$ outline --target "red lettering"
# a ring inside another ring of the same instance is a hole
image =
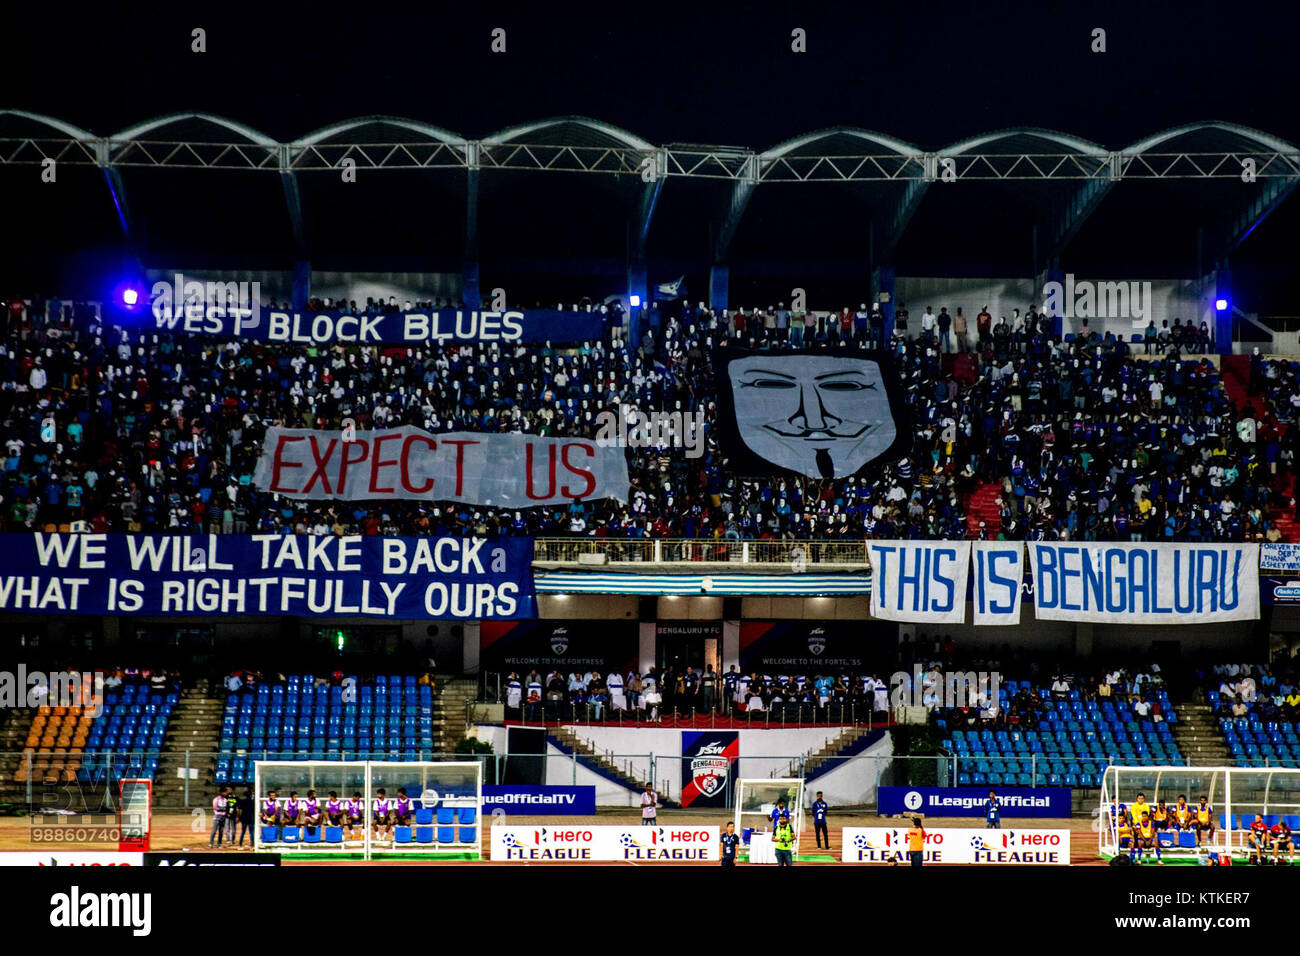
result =
[[[594,458],[595,454],[594,445],[582,442],[566,442],[562,447],[561,457],[564,465],[573,474],[583,476],[586,480],[586,487],[580,492],[574,492],[568,484],[561,489],[563,496],[570,498],[584,498],[591,494],[596,488],[596,481],[594,475],[586,469],[573,465],[569,459],[570,450],[576,447],[585,452],[588,458]]]
[[[413,494],[422,495],[431,491],[434,485],[434,479],[430,478],[420,487],[414,487],[410,482],[409,466],[410,448],[413,442],[420,441],[425,442],[431,450],[436,450],[437,442],[427,436],[415,434],[407,436],[403,442],[400,461],[401,468],[400,477],[402,487],[408,492]]]
[[[303,488],[304,493],[309,492],[319,477],[326,495],[331,494],[330,487],[326,471],[326,467],[337,443],[337,439],[331,439],[326,447],[324,455],[318,454],[318,445],[317,438],[314,434],[309,437],[309,445],[315,464],[315,469],[310,479]]]
[[[548,453],[548,478],[547,491],[543,494],[537,495],[533,493],[534,459],[534,447],[532,442],[526,442],[526,495],[531,500],[545,500],[553,497],[556,481],[556,460],[555,447],[554,443],[548,443],[547,449]]]
[[[394,434],[375,437],[373,444],[373,454],[371,460],[369,492],[373,494],[393,494],[396,490],[392,487],[377,487],[379,468],[398,464],[398,459],[382,460],[381,455],[382,443],[386,441],[396,441],[402,436]]]
[[[369,451],[369,443],[361,439],[357,439],[343,444],[343,454],[336,489],[337,496],[344,497],[347,483],[347,474],[350,466],[359,464],[367,458]],[[360,454],[358,458],[352,460],[350,453],[353,448],[359,449]]]
[[[282,460],[282,451],[289,442],[303,441],[302,437],[281,435],[278,440],[272,463],[272,479],[269,490],[278,493],[293,493],[295,489],[280,486],[281,474],[281,469],[300,468],[301,464],[293,462],[286,462]]]
[[[460,496],[463,492],[464,464],[464,446],[480,444],[475,440],[444,440],[443,444],[448,444],[456,446],[456,482],[455,495]]]

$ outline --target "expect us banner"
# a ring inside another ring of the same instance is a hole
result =
[[[536,617],[531,538],[436,538],[282,535],[195,535],[45,534],[4,534],[0,540],[0,611],[95,615],[130,614],[144,616],[286,615],[312,617],[369,617],[389,620],[448,619],[499,619]]]
[[[581,438],[552,438],[516,433],[503,434],[456,432],[434,434],[412,426],[356,432],[280,428],[268,427],[253,481],[258,489],[298,499],[388,500],[401,499],[456,502],[502,508],[520,508],[610,498],[626,502],[630,488],[624,449]]]

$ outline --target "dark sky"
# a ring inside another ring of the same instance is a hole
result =
[[[105,134],[150,116],[183,109],[217,111],[284,139],[339,119],[373,113],[401,113],[474,137],[525,120],[573,112],[619,124],[655,142],[723,143],[761,149],[806,130],[844,124],[879,130],[933,148],[975,132],[1017,125],[1056,127],[1118,148],[1153,130],[1194,119],[1227,119],[1300,140],[1295,53],[1300,4],[1260,5],[1196,0],[1166,3],[995,3],[695,4],[638,3],[418,4],[407,10],[388,4],[328,4],[291,13],[213,4],[189,10],[130,11],[116,5],[7,4],[4,13],[6,104],[50,113]],[[190,29],[208,30],[208,53],[190,53]],[[489,52],[491,28],[507,30],[506,54]],[[791,29],[807,30],[808,53],[791,53]],[[1107,53],[1091,53],[1091,30],[1106,29]]]
[[[699,143],[764,149],[804,132],[840,125],[868,128],[935,150],[974,134],[1024,125],[1060,130],[1119,149],[1153,132],[1196,120],[1234,121],[1300,144],[1295,51],[1300,3],[936,3],[896,1],[839,4],[495,3],[332,4],[286,12],[250,5],[199,5],[191,9],[10,3],[0,11],[6,50],[0,105],[59,117],[102,135],[172,111],[202,111],[228,116],[285,142],[336,120],[383,113],[423,120],[472,138],[528,121],[573,113],[616,124],[654,143]],[[622,289],[628,218],[635,210],[636,184],[581,183],[550,173],[485,176],[479,219],[484,283],[506,281],[504,262],[529,284],[561,270],[547,255],[584,262],[543,291],[566,295],[597,274],[609,292]],[[275,174],[128,171],[124,172],[139,253],[148,265],[283,268],[293,258],[282,194]],[[299,175],[315,268],[458,271],[463,223],[463,176],[384,172],[351,192],[320,173]],[[825,274],[828,299],[854,294],[870,271],[866,222],[887,223],[897,191],[777,185],[758,190],[734,243],[733,288],[746,297],[789,286],[788,275]],[[1047,209],[1071,190],[998,184],[930,191],[896,252],[899,274],[1033,275]],[[1191,276],[1203,265],[1197,236],[1241,206],[1232,184],[1123,184],[1114,190],[1066,250],[1065,268]],[[58,282],[120,255],[121,231],[102,179],[92,167],[67,175],[60,190],[31,188],[28,168],[0,169],[0,197],[29,223],[22,248],[0,265],[0,281],[18,274]],[[686,272],[700,292],[729,192],[725,182],[670,182],[655,213],[649,245],[651,279],[661,282]],[[1262,310],[1300,294],[1291,252],[1300,242],[1300,198],[1293,194],[1233,256]],[[193,28],[206,29],[207,53],[190,52]],[[491,52],[491,30],[506,30],[506,54]],[[793,29],[806,30],[808,53],[791,52]],[[1091,52],[1095,28],[1105,30],[1105,53]]]

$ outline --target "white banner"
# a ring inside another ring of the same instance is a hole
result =
[[[1012,827],[1007,829],[959,828],[926,829],[923,853],[924,864],[1036,865],[1070,865],[1070,831],[1066,829],[1026,829]],[[845,827],[842,831],[842,863],[909,863],[907,827]]]
[[[143,866],[143,854],[111,851],[95,852],[50,850],[43,852],[22,851],[18,852],[0,852],[0,866]]]
[[[1288,543],[1266,543],[1261,545],[1260,558],[1260,566],[1261,570],[1278,571],[1300,571],[1300,544]]]
[[[627,502],[629,483],[624,448],[584,438],[550,438],[518,433],[432,433],[410,426],[374,431],[325,431],[268,427],[254,475],[255,487],[292,498],[308,499],[453,501],[512,509],[610,497]]]
[[[1033,543],[1029,545],[1037,619],[1131,624],[1192,622],[1201,623],[1259,619],[1259,544]]]
[[[713,826],[517,826],[497,825],[490,828],[490,858],[494,861],[527,862],[552,860],[561,862],[660,861],[719,861],[719,826]]]
[[[970,541],[871,541],[868,548],[872,570],[871,611],[873,617],[886,620],[920,623],[958,624],[964,621],[970,558]]]
[[[973,620],[974,625],[1016,625],[1020,624],[1024,562],[1023,545],[1019,542],[974,541],[972,555],[974,565]]]

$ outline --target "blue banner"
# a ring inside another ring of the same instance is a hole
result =
[[[922,814],[945,817],[985,817],[989,791],[993,790],[1000,805],[1000,817],[1005,818],[1069,818],[1071,814],[1071,793],[1070,788],[930,787],[883,786],[878,789],[878,811],[879,815],[902,814]]]
[[[486,785],[482,789],[482,812],[486,815],[491,815],[499,810],[507,814],[532,815],[575,815],[588,816],[595,815],[596,809],[595,786]]]
[[[439,342],[492,342],[569,343],[601,339],[607,316],[599,312],[535,309],[511,311],[489,311],[448,309],[401,313],[297,312],[268,309],[219,309],[200,306],[189,309],[156,308],[148,318],[158,329],[264,342],[289,342],[309,344],[355,343],[417,345]]]
[[[284,535],[10,534],[0,536],[0,611],[99,615],[190,616],[266,614],[313,617],[370,617],[388,620],[437,619],[506,619],[536,617],[531,538],[436,538]]]

